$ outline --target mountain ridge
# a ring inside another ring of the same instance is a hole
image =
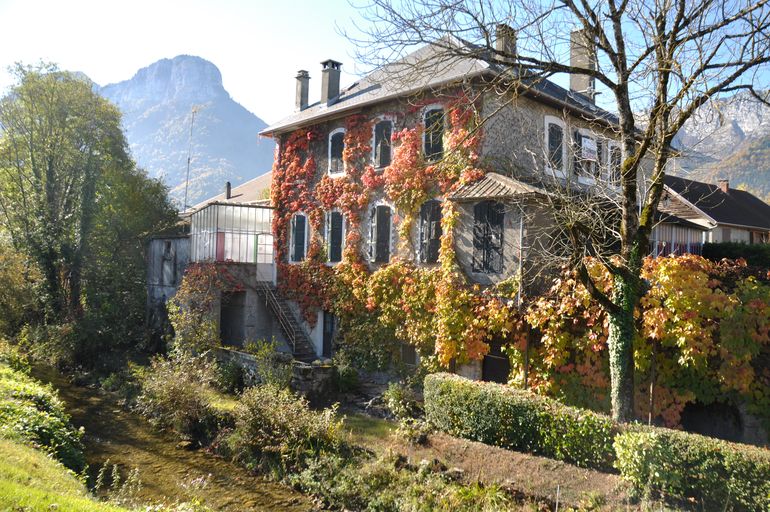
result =
[[[258,132],[268,125],[233,99],[223,86],[221,73],[214,63],[200,57],[189,55],[179,55],[172,58],[161,59],[137,71],[130,79],[97,87],[99,93],[117,105],[123,115],[123,126],[134,158],[151,176],[161,178],[169,187],[171,197],[181,205],[184,199],[188,152],[190,156],[190,175],[187,204],[194,204],[221,191],[228,180],[236,185],[268,172],[272,166],[274,142],[258,138]],[[196,110],[191,136],[192,108]]]

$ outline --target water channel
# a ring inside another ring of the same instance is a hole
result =
[[[142,486],[137,498],[144,504],[170,504],[195,500],[215,510],[230,511],[283,511],[296,512],[314,510],[311,500],[287,487],[250,474],[245,470],[201,450],[192,451],[176,448],[177,440],[169,434],[157,431],[145,418],[123,410],[113,395],[98,390],[74,385],[63,376],[50,369],[38,368],[33,373],[35,377],[52,385],[65,403],[74,425],[85,429],[84,442],[87,460],[92,471],[96,471],[108,458],[111,464],[117,464],[126,473],[134,468],[138,469]]]

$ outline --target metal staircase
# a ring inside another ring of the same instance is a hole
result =
[[[265,299],[266,304],[277,320],[292,349],[293,355],[295,359],[308,363],[314,361],[317,357],[315,350],[311,341],[305,330],[297,319],[295,315],[287,302],[277,291],[271,282],[267,281],[257,281],[257,290]]]

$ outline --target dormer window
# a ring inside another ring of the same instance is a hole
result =
[[[443,108],[439,106],[430,107],[425,111],[423,119],[424,123],[424,156],[427,161],[435,162],[443,157],[444,112]]]
[[[341,128],[331,132],[329,136],[329,167],[328,171],[329,175],[343,175],[345,171],[343,158],[345,130]]]
[[[295,263],[304,261],[306,255],[307,245],[307,217],[301,213],[297,213],[291,218],[290,233],[290,262]]]
[[[545,116],[545,138],[546,160],[546,168],[549,173],[557,177],[566,177],[565,166],[566,162],[565,127],[564,122],[559,118],[552,116]]]
[[[374,126],[374,133],[373,160],[375,168],[383,168],[389,166],[391,162],[391,146],[393,123],[389,120],[381,120]]]

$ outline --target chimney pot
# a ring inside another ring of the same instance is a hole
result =
[[[334,100],[339,96],[340,86],[341,63],[330,59],[322,62],[322,80],[321,103],[324,103],[328,105],[333,104]]]
[[[516,41],[517,37],[516,32],[513,28],[506,24],[497,24],[496,29],[495,50],[504,55],[500,56],[506,60],[513,60],[516,54]]]
[[[570,35],[570,66],[583,68],[596,69],[597,64],[595,47],[585,31],[585,30],[573,30]],[[570,74],[570,91],[584,94],[593,104],[595,100],[595,79],[589,75],[579,74]]]
[[[231,192],[231,183],[228,181],[227,180],[225,187],[225,199],[230,199],[232,195]]]
[[[719,187],[723,193],[728,193],[729,191],[729,180],[725,179],[719,179],[718,182]]]
[[[299,70],[296,77],[296,97],[295,106],[297,111],[303,110],[308,107],[309,85],[310,76],[306,70]]]

